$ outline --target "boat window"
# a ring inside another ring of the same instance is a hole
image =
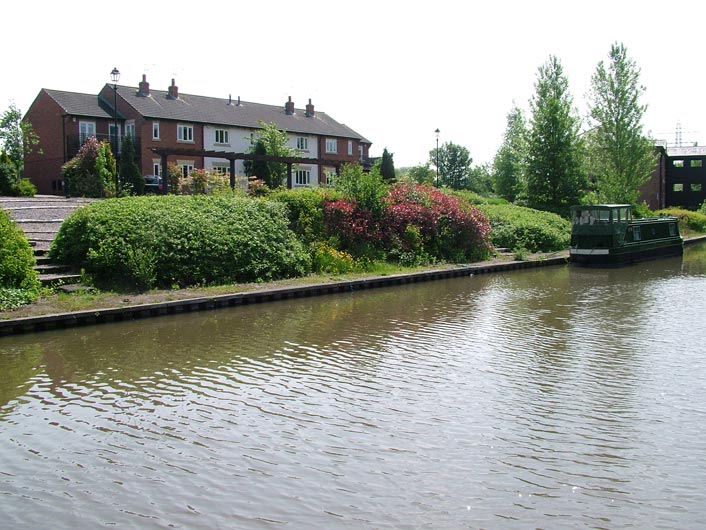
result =
[[[674,237],[675,236],[677,235],[677,230],[676,223],[670,223],[669,226],[669,230],[670,236]]]
[[[639,226],[635,226],[633,229],[633,241],[640,241],[641,239],[641,227]]]

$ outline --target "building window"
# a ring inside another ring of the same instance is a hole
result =
[[[134,120],[130,120],[125,123],[125,135],[127,136],[131,136],[134,140],[135,136],[135,125]]]
[[[677,168],[683,168],[684,166],[684,160],[673,160],[673,166]]]
[[[325,145],[325,149],[326,153],[337,153],[337,140],[328,138],[327,137]]]
[[[180,169],[181,172],[183,177],[187,178],[194,169],[194,162],[192,161],[177,161],[177,164]]]
[[[311,170],[299,169],[294,172],[294,184],[297,186],[306,186],[310,185]]]
[[[160,176],[161,172],[161,160],[153,160],[153,175],[158,176]]]
[[[336,175],[336,171],[335,168],[332,168],[328,167],[323,169],[327,185],[333,185],[335,180]]]
[[[211,170],[212,173],[223,176],[230,176],[230,165],[226,163],[213,163]]]
[[[361,146],[359,146],[358,149],[359,160],[362,161],[363,161],[363,147]]]
[[[152,127],[152,136],[153,140],[159,140],[160,138],[160,126],[159,122],[153,122]]]
[[[683,184],[681,183],[677,184],[674,184],[673,187],[673,192],[683,192]]]
[[[702,167],[702,160],[700,159],[696,159],[698,160],[691,160],[690,163],[690,167],[694,168],[697,167]]]
[[[304,137],[297,137],[297,149],[304,151],[308,151],[309,147],[308,146],[308,138]]]
[[[694,192],[701,192],[702,190],[702,184],[700,183],[692,183],[690,186],[691,191]]]
[[[351,156],[353,155],[353,144],[352,140],[349,140],[348,143],[348,155]]]
[[[228,144],[229,142],[229,134],[228,130],[219,129],[215,129],[215,143],[218,144]]]
[[[92,136],[96,136],[96,126],[95,122],[85,122],[81,121],[79,124],[80,144],[82,145],[88,138]]]
[[[181,142],[193,142],[193,126],[189,125],[185,125],[179,124],[177,128],[177,140]]]

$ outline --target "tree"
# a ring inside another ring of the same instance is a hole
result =
[[[9,108],[5,111],[0,119],[0,148],[6,152],[18,171],[18,175],[22,173],[24,165],[24,154],[32,152],[37,146],[39,142],[39,137],[33,130],[31,124],[22,121],[22,114],[14,103],[10,103]]]
[[[279,130],[275,123],[268,124],[260,120],[261,131],[259,131],[257,140],[253,140],[250,150],[251,153],[271,156],[276,157],[295,157],[295,149],[287,145],[288,139],[286,130]],[[258,161],[253,161],[253,163],[246,166],[246,172],[250,174],[262,179],[269,188],[274,189],[283,185],[286,180],[287,174],[287,163],[268,161],[258,165]]]
[[[563,72],[563,68],[557,56],[550,56],[549,60],[539,68],[534,97],[529,103],[532,114],[527,149],[527,160],[525,168],[525,179],[527,186],[527,204],[531,207],[566,215],[570,205],[579,203],[586,185],[583,169],[583,143],[579,134],[580,121],[572,107],[573,101],[569,91],[568,81]]]
[[[76,156],[62,166],[62,174],[72,196],[97,197],[111,196],[115,194],[114,183],[116,168],[116,163],[108,142],[100,142],[93,136],[86,140]]]
[[[593,127],[588,139],[590,156],[589,169],[595,180],[597,197],[602,202],[635,204],[639,195],[639,187],[649,179],[655,164],[655,156],[652,142],[642,134],[642,119],[647,107],[638,101],[646,89],[639,84],[640,70],[632,59],[628,58],[624,44],[615,43],[610,47],[608,67],[601,61],[591,79],[590,104],[589,114]]]
[[[121,190],[126,191],[130,191],[136,195],[140,195],[144,193],[145,180],[141,173],[140,169],[135,160],[134,151],[134,143],[131,135],[126,135],[123,139],[121,146],[120,171],[119,173],[121,185]]]
[[[393,158],[393,154],[389,153],[386,148],[384,148],[381,161],[380,168],[380,172],[384,181],[387,182],[391,182],[395,180],[395,170]]]
[[[467,188],[469,183],[469,174],[471,167],[472,159],[467,148],[450,142],[446,142],[441,147],[430,150],[430,163],[436,166],[438,161],[438,166],[440,185],[448,186],[455,190]]]
[[[420,184],[433,184],[435,179],[435,172],[430,168],[430,164],[427,162],[426,164],[412,167],[407,170],[407,178],[408,178]]]
[[[513,106],[507,117],[507,124],[502,145],[499,149],[493,161],[493,177],[495,193],[513,203],[524,191],[523,173],[526,154],[526,146],[527,128],[523,112],[518,106]]]

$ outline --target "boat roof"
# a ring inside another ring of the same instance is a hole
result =
[[[598,204],[594,205],[575,205],[570,207],[572,211],[589,209],[596,210],[604,210],[620,208],[631,208],[631,204]]]

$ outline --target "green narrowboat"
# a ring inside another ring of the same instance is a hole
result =
[[[570,255],[570,263],[591,266],[616,266],[661,257],[683,255],[683,240],[679,232],[679,223],[676,217],[656,217],[632,219],[630,204],[605,204],[603,205],[571,206],[572,225]]]

